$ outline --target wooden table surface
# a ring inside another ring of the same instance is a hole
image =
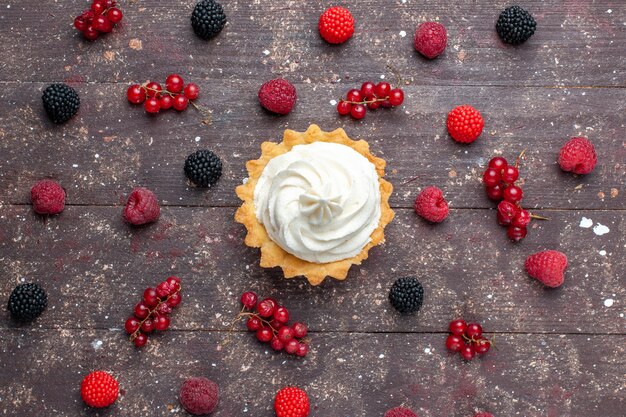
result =
[[[179,386],[189,375],[215,379],[222,392],[217,416],[272,416],[273,395],[282,386],[294,383],[309,392],[315,417],[381,417],[388,408],[405,404],[423,417],[471,417],[476,410],[486,410],[498,417],[621,417],[626,409],[625,277],[626,263],[626,6],[622,0],[520,0],[538,21],[538,32],[522,47],[503,46],[493,24],[508,0],[345,0],[357,21],[356,35],[342,46],[330,46],[320,39],[316,22],[327,1],[222,0],[230,22],[217,38],[205,42],[194,36],[188,20],[195,1],[165,0],[123,2],[124,24],[96,42],[85,42],[70,24],[88,3],[83,0],[2,0],[0,8],[0,300],[4,305],[17,282],[36,281],[48,291],[49,307],[35,322],[19,326],[4,310],[0,324],[0,415],[27,417],[124,416],[185,416],[176,399]],[[259,268],[259,251],[244,247],[245,229],[232,219],[239,202],[233,190],[246,175],[245,162],[259,155],[261,141],[281,139],[284,129],[304,130],[313,122],[328,130],[342,126],[352,138],[367,139],[375,154],[386,158],[396,218],[387,229],[387,244],[371,251],[369,259],[343,282],[329,280],[312,288],[303,279],[283,280],[279,271]],[[239,309],[238,295],[249,289],[277,298],[312,329],[312,353],[304,360],[273,353],[239,326],[229,346],[221,348],[229,322]],[[526,206],[551,220],[533,223],[527,238],[517,244],[508,241],[483,190],[480,176],[488,159],[497,153],[513,159],[527,148],[522,170]],[[184,279],[184,302],[172,315],[172,328],[136,351],[121,329],[143,290],[173,273]],[[201,86],[200,102],[212,110],[212,125],[205,125],[193,109],[150,117],[124,98],[129,84],[176,73]],[[390,64],[408,81],[403,108],[369,113],[361,122],[339,117],[330,102],[366,80],[393,79]],[[481,322],[488,333],[496,336],[498,349],[468,364],[445,350],[447,322],[459,316]],[[561,249],[569,258],[565,285],[549,291],[527,276],[522,265],[527,255],[543,249]],[[96,369],[110,370],[118,379],[124,394],[111,408],[99,412],[83,406],[78,389],[83,376]],[[224,173],[216,188],[201,190],[188,186],[182,168],[185,156],[199,148],[211,148],[223,159]],[[44,115],[40,94],[47,84],[68,82],[81,94],[81,110],[69,123],[56,127]],[[121,220],[123,199],[135,185],[151,188],[162,202],[162,216],[156,224],[134,229]],[[592,175],[577,176],[561,171],[555,157],[568,137],[587,135],[597,148],[599,163]],[[470,146],[460,146],[447,136],[444,119],[452,107],[468,103],[480,109],[486,121],[484,135]],[[296,85],[299,97],[295,110],[285,118],[271,115],[259,107],[256,95],[261,82],[282,75]],[[46,220],[34,214],[28,201],[31,184],[46,176],[56,179],[68,190],[66,211]],[[401,318],[386,299],[391,282],[404,275],[416,275],[425,287],[425,303],[419,314]],[[447,53],[432,62],[421,58],[411,44],[416,25],[426,20],[438,20],[449,29]],[[418,191],[429,184],[441,187],[451,205],[450,217],[441,225],[429,225],[417,217],[410,207]],[[583,216],[610,229],[604,236],[580,225]]]

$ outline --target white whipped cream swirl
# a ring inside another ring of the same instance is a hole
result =
[[[315,142],[311,144],[294,146],[292,150],[269,161],[255,187],[254,200],[257,218],[265,227],[272,240],[286,251],[301,259],[316,263],[325,263],[346,259],[357,255],[370,241],[370,235],[377,228],[381,214],[380,205],[381,199],[378,176],[375,167],[367,158],[348,146],[333,143]]]

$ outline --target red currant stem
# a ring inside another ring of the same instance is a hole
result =
[[[399,87],[404,84],[404,81],[400,74],[400,72],[394,67],[388,64],[387,67],[394,75],[396,78],[398,88]]]
[[[531,218],[539,220],[549,220],[549,218],[542,216],[534,214],[531,213],[530,216]]]
[[[364,104],[362,105],[370,104],[376,102],[382,102],[389,99],[389,96],[385,97],[387,98],[378,98],[374,100],[365,100],[361,102],[348,101],[343,99],[339,100],[350,104]]]
[[[141,330],[141,327],[145,321],[146,321],[152,317],[154,312],[158,310],[159,306],[168,301],[171,296],[180,292],[182,288],[180,284],[181,283],[178,283],[178,287],[176,291],[173,293],[167,296],[164,300],[160,300],[154,308],[155,309],[150,310],[149,314],[139,323],[139,326],[137,330],[130,335],[130,341],[133,341],[139,334]]]
[[[515,163],[515,167],[519,169],[519,165],[524,156],[527,149],[524,149],[517,158]]]
[[[260,320],[261,322],[269,327],[275,335],[279,332],[273,327],[269,321],[265,320],[260,316],[254,313],[248,312],[243,312],[239,314],[242,317],[254,317]]]
[[[405,185],[414,181],[418,179],[419,177],[420,176],[416,176],[412,178],[411,178],[403,183],[399,185],[401,186]]]

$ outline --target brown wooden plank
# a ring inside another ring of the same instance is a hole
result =
[[[0,53],[4,58],[0,68],[0,81],[54,81],[65,79],[92,81],[133,81],[150,70],[188,72],[214,79],[243,79],[258,82],[259,74],[286,73],[297,79],[325,83],[337,78],[377,78],[390,63],[421,85],[526,85],[625,86],[626,73],[626,33],[623,29],[623,4],[621,0],[584,1],[554,0],[528,0],[522,3],[536,16],[539,30],[529,42],[517,48],[503,46],[494,29],[498,13],[511,2],[484,0],[457,3],[452,9],[446,1],[388,1],[381,7],[379,0],[348,0],[341,3],[350,8],[357,21],[356,35],[347,45],[331,48],[320,39],[316,26],[319,16],[326,5],[319,2],[224,1],[229,20],[228,25],[215,41],[205,42],[195,37],[188,21],[195,1],[156,0],[147,5],[141,2],[124,4],[124,26],[109,36],[94,43],[85,42],[71,26],[73,17],[85,8],[85,1],[45,2],[46,13],[41,13],[41,1],[27,0],[0,9]],[[449,33],[449,47],[444,57],[433,62],[422,59],[412,48],[412,35],[417,24],[429,19],[437,19],[447,26]],[[134,49],[129,45],[136,40],[141,41],[141,49]]]
[[[397,210],[397,217],[388,228],[386,245],[372,250],[370,258],[360,267],[353,267],[346,282],[327,281],[313,289],[301,279],[283,280],[280,270],[264,270],[259,267],[259,251],[244,247],[244,228],[232,220],[234,210],[230,208],[164,208],[159,223],[134,230],[121,221],[121,207],[69,207],[61,216],[49,219],[45,224],[25,206],[5,206],[0,217],[0,275],[4,277],[0,291],[0,300],[5,300],[19,279],[25,278],[42,283],[49,293],[50,308],[34,325],[46,328],[120,328],[146,287],[155,285],[170,274],[179,275],[185,282],[184,304],[173,323],[174,328],[186,330],[223,330],[239,309],[239,295],[249,288],[276,298],[290,308],[293,318],[303,320],[317,331],[406,332],[445,331],[449,321],[459,315],[483,322],[486,329],[497,332],[582,333],[622,333],[626,285],[623,272],[626,267],[625,214],[617,211],[550,211],[551,221],[538,222],[521,245],[508,242],[504,228],[497,225],[494,210],[454,210],[444,223],[434,226],[425,223],[409,210]],[[560,249],[568,255],[569,265],[564,286],[557,290],[547,290],[526,275],[522,265],[529,254],[545,249]],[[395,279],[407,275],[416,275],[425,287],[425,304],[417,317],[402,317],[395,313],[386,300],[388,289]],[[610,228],[608,235],[596,236],[592,229],[579,228],[583,215]],[[606,307],[604,301],[613,299],[614,305]],[[1,324],[4,328],[15,325],[8,321]]]
[[[0,105],[6,109],[0,129],[0,201],[21,204],[28,203],[30,186],[40,178],[50,176],[59,180],[67,189],[69,204],[117,204],[121,194],[137,184],[152,188],[165,205],[189,205],[234,206],[240,204],[233,191],[246,175],[245,161],[259,157],[261,141],[281,140],[284,128],[303,130],[315,121],[327,130],[343,126],[351,137],[368,140],[374,152],[388,160],[388,179],[397,187],[391,201],[395,207],[411,207],[416,194],[421,187],[434,184],[443,188],[453,207],[494,207],[483,191],[481,176],[488,159],[498,152],[513,160],[525,148],[528,156],[522,167],[526,207],[620,209],[625,207],[626,146],[623,137],[626,103],[623,89],[571,89],[460,87],[407,87],[405,104],[402,109],[371,113],[361,122],[339,117],[329,100],[346,92],[348,85],[318,88],[309,84],[298,84],[300,99],[295,111],[286,118],[270,116],[258,105],[256,97],[257,82],[222,81],[218,92],[211,92],[215,81],[205,80],[199,84],[209,94],[200,100],[213,110],[213,125],[202,125],[200,115],[191,108],[180,115],[173,111],[153,117],[125,101],[125,86],[120,84],[77,84],[83,100],[79,115],[65,126],[54,126],[45,118],[40,101],[42,84],[11,84]],[[215,150],[225,161],[224,175],[216,187],[208,192],[189,188],[182,171],[185,156],[202,146]],[[559,149],[566,140],[575,135],[587,135],[596,145],[600,164],[592,174],[582,177],[562,172],[556,163]],[[452,106],[470,102],[482,111],[486,119],[485,134],[470,146],[459,145],[448,136],[445,127],[446,116]]]
[[[410,407],[422,417],[469,417],[477,410],[489,411],[498,416],[544,417],[549,416],[586,417],[590,416],[621,417],[626,406],[622,390],[626,353],[622,336],[552,335],[498,335],[498,350],[492,350],[486,357],[467,363],[444,350],[444,334],[313,334],[314,349],[305,361],[267,351],[247,334],[234,334],[228,347],[219,349],[225,333],[189,332],[169,332],[153,339],[149,348],[137,352],[119,331],[59,330],[49,331],[14,329],[4,333],[2,351],[7,360],[0,361],[0,379],[9,383],[0,385],[0,413],[29,417],[52,415],[61,417],[81,415],[134,416],[186,416],[177,403],[177,393],[182,381],[191,376],[206,376],[216,381],[222,391],[217,416],[273,416],[273,396],[283,385],[292,384],[305,388],[312,401],[312,416],[382,416],[388,408],[403,405]],[[96,368],[107,370],[117,377],[125,394],[110,409],[98,413],[85,407],[80,399],[79,388],[82,377]]]

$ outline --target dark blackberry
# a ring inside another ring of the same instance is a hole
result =
[[[44,91],[42,97],[44,107],[46,112],[52,121],[57,124],[64,123],[77,113],[80,105],[80,99],[78,93],[72,88],[65,84],[59,83],[48,86]]]
[[[227,21],[222,5],[214,0],[202,0],[196,4],[191,17],[191,22],[194,32],[201,38],[206,40],[212,38],[221,32]]]
[[[403,314],[410,313],[417,311],[421,308],[423,301],[423,288],[420,282],[415,277],[403,277],[395,281],[390,290],[389,295],[389,300],[394,308]]]
[[[8,305],[7,307],[14,319],[21,321],[29,321],[35,319],[43,312],[47,305],[47,297],[46,293],[38,284],[32,283],[24,283],[18,285],[12,292],[9,298]]]
[[[186,175],[192,183],[199,187],[211,187],[217,182],[221,175],[222,171],[222,164],[220,159],[216,154],[209,150],[199,150],[194,153],[189,155],[186,159],[184,169]]]
[[[530,13],[516,5],[507,8],[503,11],[501,13],[496,24],[496,29],[503,42],[514,45],[518,45],[526,41],[534,34],[536,27],[536,21]]]

